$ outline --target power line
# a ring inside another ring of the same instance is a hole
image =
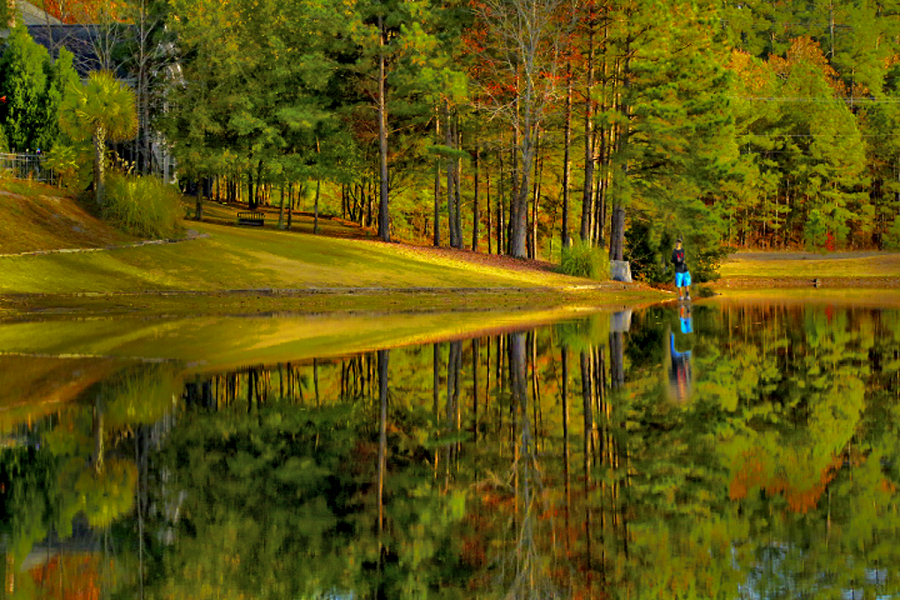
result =
[[[748,138],[807,138],[824,137],[835,138],[848,137],[875,138],[894,137],[900,134],[860,134],[856,135],[852,134],[767,134],[758,134],[748,133],[738,135],[735,137]]]
[[[804,97],[758,97],[736,96],[727,96],[728,99],[737,100],[768,102],[795,103],[826,103],[843,102],[849,104],[863,103],[872,104],[900,104],[900,98],[892,99],[878,99],[861,97],[857,98],[826,98]]]

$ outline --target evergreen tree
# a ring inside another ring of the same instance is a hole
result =
[[[64,48],[60,48],[57,59],[53,62],[47,61],[45,65],[47,84],[43,100],[43,122],[35,143],[37,148],[47,151],[51,150],[56,144],[60,133],[58,116],[63,97],[67,89],[80,83],[78,76],[73,66],[73,54]]]
[[[694,248],[694,268],[698,275],[710,276],[714,270],[710,266],[721,257],[722,220],[714,203],[715,195],[737,156],[734,140],[733,116],[727,94],[729,74],[724,68],[726,59],[717,43],[717,18],[712,6],[697,6],[691,12],[673,4],[665,9],[657,4],[652,12],[636,13],[625,29],[616,33],[618,44],[616,49],[625,64],[619,74],[623,90],[621,103],[601,117],[618,123],[612,160],[613,174],[613,214],[610,251],[610,259],[622,259],[625,248],[621,247],[626,231],[625,210],[639,211],[668,233],[658,232],[655,238],[666,247],[658,251],[665,258],[676,235],[684,236],[689,247]],[[671,18],[661,16],[660,10],[671,10]],[[637,240],[628,240],[630,248],[636,246]]]
[[[18,152],[35,151],[53,134],[46,131],[48,127],[53,128],[47,120],[48,103],[47,99],[48,75],[46,66],[49,62],[49,55],[46,49],[34,42],[21,22],[11,29],[6,48],[0,58],[0,93],[6,100],[0,104],[0,119],[11,148]]]

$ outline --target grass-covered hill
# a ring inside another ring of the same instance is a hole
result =
[[[67,193],[55,188],[25,181],[0,180],[0,255],[15,254],[25,252],[71,248],[96,248],[136,241],[130,237],[113,229],[95,216],[89,213]]]
[[[277,212],[268,213],[265,228],[234,226],[237,208],[211,205],[206,208],[207,222],[185,221],[186,237],[173,243],[145,244],[116,232],[81,209],[75,200],[43,186],[22,182],[4,183],[0,215],[7,237],[18,236],[16,243],[0,249],[0,308],[9,316],[24,312],[101,312],[105,314],[147,311],[169,314],[291,310],[374,309],[421,309],[521,307],[545,308],[570,302],[574,296],[589,304],[622,302],[623,285],[601,284],[557,274],[551,264],[371,240],[365,233],[331,220],[323,222],[322,234],[312,236],[310,217],[296,217],[292,231],[277,230]],[[87,250],[57,252],[58,248]],[[52,250],[46,253],[30,254],[34,250]],[[40,219],[31,215],[40,209]]]

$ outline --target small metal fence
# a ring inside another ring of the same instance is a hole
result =
[[[46,156],[42,154],[24,154],[0,153],[0,175],[16,179],[28,179],[53,185],[58,184],[55,172],[45,164]]]

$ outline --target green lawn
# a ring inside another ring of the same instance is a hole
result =
[[[26,218],[17,231],[6,231],[8,243],[0,249],[0,317],[35,316],[114,316],[140,313],[147,316],[242,315],[281,311],[390,310],[419,311],[426,310],[551,308],[570,304],[595,307],[645,302],[665,295],[635,286],[595,282],[560,275],[546,265],[481,254],[375,241],[367,231],[330,218],[321,220],[323,234],[313,235],[310,215],[296,215],[291,232],[276,229],[277,211],[268,210],[265,228],[234,226],[237,207],[208,203],[204,214],[214,222],[185,221],[185,229],[199,236],[172,244],[126,247],[136,240],[122,236],[84,210],[71,198],[43,185],[8,182],[0,191],[0,224],[16,222],[12,212],[24,208],[43,211],[40,218]],[[99,248],[88,252],[55,252],[61,249]],[[37,250],[55,250],[47,255],[20,254]]]
[[[0,294],[53,294],[125,292],[172,290],[210,291],[256,289],[291,289],[369,287],[412,288],[566,286],[586,283],[582,280],[544,271],[488,268],[440,254],[421,253],[410,247],[373,241],[331,238],[306,234],[200,223],[190,226],[208,237],[171,244],[72,254],[52,254],[36,256],[9,256],[0,258]]]

